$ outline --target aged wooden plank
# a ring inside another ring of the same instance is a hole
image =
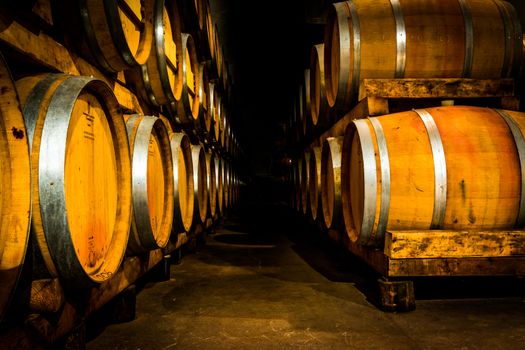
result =
[[[515,87],[513,79],[449,79],[365,79],[361,82],[359,90],[359,100],[372,96],[387,98],[467,98],[515,96]]]
[[[411,277],[434,276],[525,276],[525,256],[517,256],[515,257],[503,257],[499,258],[485,257],[457,258],[403,259],[388,259],[388,271],[385,277]]]
[[[525,256],[525,231],[446,231],[430,230],[428,231],[396,231],[388,232],[385,239],[384,253],[391,259],[418,258],[485,257]]]
[[[106,76],[99,70],[83,59],[75,54],[43,32],[34,33],[16,21],[12,21],[10,25],[0,32],[0,41],[24,55],[39,64],[52,70],[67,74],[78,75],[92,76],[102,80],[112,87],[120,105],[129,111],[133,111],[140,114],[142,110],[135,95],[124,85]]]

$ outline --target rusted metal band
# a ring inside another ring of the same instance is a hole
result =
[[[403,78],[405,74],[406,60],[406,45],[407,41],[406,36],[406,28],[402,8],[399,0],[390,0],[391,5],[393,13],[395,19],[396,29],[396,65],[395,78]]]
[[[433,157],[434,167],[434,177],[435,189],[433,215],[430,229],[438,229],[442,228],[444,222],[446,205],[447,185],[447,174],[445,154],[439,130],[431,114],[426,109],[418,109],[413,111],[416,112],[424,123],[430,143]]]
[[[523,134],[519,126],[511,115],[505,111],[496,109],[496,110],[505,121],[507,124],[513,136],[517,150],[520,162],[521,178],[521,192],[519,212],[516,222],[516,227],[523,227],[525,224],[525,139]]]

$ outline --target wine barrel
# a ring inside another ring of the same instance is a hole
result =
[[[217,187],[217,208],[216,212],[218,217],[222,215],[224,210],[223,203],[224,190],[223,185],[224,185],[223,180],[224,180],[223,171],[223,166],[224,168],[223,162],[224,160],[219,156],[217,156],[215,164],[215,171],[217,184],[216,189]]]
[[[9,70],[3,57],[0,53],[0,111],[0,159],[0,186],[2,198],[0,221],[0,282],[0,322],[4,317],[10,301],[15,291],[23,265],[28,243],[31,211],[31,178],[28,137],[16,89]]]
[[[146,63],[152,49],[153,37],[153,10],[155,0],[132,0],[118,1],[114,0],[102,1],[78,0],[76,9],[81,13],[80,17],[82,21],[86,42],[93,56],[101,67],[109,72],[117,72]]]
[[[317,220],[322,217],[321,188],[321,147],[313,147],[310,153],[309,166],[309,186],[310,214],[313,220],[322,222],[325,220]]]
[[[210,6],[209,1],[206,1],[206,34],[208,43],[208,47],[209,55],[210,60],[207,61],[208,70],[210,78],[217,78],[217,69],[215,59],[216,61],[216,47],[215,49],[216,43],[215,28],[213,24],[212,12]]]
[[[217,91],[218,87],[214,82],[209,82],[209,94],[208,105],[209,131],[209,136],[208,138],[210,142],[214,144],[217,140],[217,136],[215,132],[216,117],[217,109],[217,104],[216,99],[218,95]]]
[[[305,132],[304,123],[305,115],[304,106],[305,108],[304,98],[305,94],[304,93],[304,85],[300,84],[298,87],[296,98],[297,102],[296,117],[295,125],[298,131],[298,138],[300,141],[304,139],[306,135]]]
[[[136,254],[160,248],[164,248],[167,244],[172,230],[174,202],[174,180],[172,175],[173,167],[171,148],[168,132],[162,120],[153,116],[132,115],[126,120],[126,125],[132,160],[132,190],[133,212],[128,248],[129,253]]]
[[[304,77],[302,94],[303,108],[302,106],[303,112],[302,121],[303,135],[307,136],[311,134],[312,130],[311,117],[311,100],[310,98],[311,94],[310,90],[311,82],[311,73],[310,69],[304,69]]]
[[[206,66],[203,62],[199,64],[198,79],[199,82],[197,92],[199,103],[198,115],[195,124],[195,126],[201,136],[203,140],[207,141],[208,135],[210,130],[211,124],[210,112],[208,107],[209,105],[210,94],[209,91],[209,83]]]
[[[228,119],[228,115],[226,107],[225,100],[221,99],[222,104],[219,110],[220,110],[221,115],[219,128],[220,126],[220,146],[221,146],[223,150],[225,150],[227,137],[227,126],[229,122]]]
[[[343,223],[343,218],[341,198],[341,167],[342,151],[343,137],[329,137],[324,142],[322,146],[321,163],[321,198],[324,223],[328,229],[341,228]]]
[[[222,95],[219,93],[218,86],[215,86],[215,91],[213,99],[214,108],[213,109],[213,114],[214,118],[213,122],[214,128],[214,139],[217,145],[220,146],[221,140],[221,131],[223,128],[222,124],[223,120],[223,108]]]
[[[174,204],[173,233],[176,234],[183,232],[189,232],[192,226],[194,213],[194,193],[193,166],[191,144],[188,136],[183,133],[171,133],[169,137],[171,146],[173,170],[172,174],[174,181]]]
[[[525,176],[521,171],[525,161],[525,113],[514,112],[475,107],[452,106],[417,110],[354,121],[346,129],[343,151],[343,207],[346,230],[351,239],[365,245],[379,246],[383,244],[385,230],[409,229],[414,230],[439,229],[463,230],[523,228],[525,221],[525,192],[523,188]]]
[[[516,76],[522,62],[522,31],[516,12],[509,2],[498,0],[433,0],[429,1],[415,0],[353,0],[334,4],[330,9],[325,30],[325,70],[328,104],[337,109],[348,110],[356,100],[360,81],[367,78],[503,78]]]
[[[223,164],[223,205],[224,211],[224,215],[230,207],[230,163],[224,159]]]
[[[182,32],[181,49],[181,57],[179,63],[179,69],[182,69],[182,86],[181,99],[177,105],[177,118],[192,124],[196,122],[199,116],[200,100],[198,93],[200,89],[200,80],[198,79],[199,69],[199,63],[197,57],[196,49],[194,41],[191,35]]]
[[[217,182],[215,168],[215,164],[216,158],[212,153],[208,152],[206,155],[206,160],[207,186],[208,209],[209,217],[213,219],[215,217],[217,208]]]
[[[110,87],[102,81],[94,78],[50,74],[20,79],[17,84],[31,148],[32,184],[32,228],[45,264],[53,278],[59,276],[69,288],[80,288],[107,281],[118,269],[125,253],[131,219],[131,163],[125,124],[117,101]]]
[[[183,37],[181,31],[181,20],[176,1],[155,0],[153,17],[154,31],[154,39],[152,51],[145,65],[140,68],[145,89],[150,103],[154,106],[166,106],[170,110],[174,120],[178,124],[189,123],[193,120],[186,119],[186,114],[177,115],[177,102],[181,100],[183,87],[184,73],[182,68],[183,60]]]
[[[325,129],[330,126],[330,118],[329,114],[330,110],[326,95],[324,59],[324,44],[313,45],[310,56],[310,70],[311,74],[310,81],[310,109],[311,123],[314,129]]]
[[[309,169],[310,163],[311,151],[306,149],[299,161],[302,163],[301,170],[302,172],[300,185],[301,199],[302,213],[305,215],[309,215],[310,208],[309,191],[309,179],[310,173]]]
[[[193,172],[194,204],[194,217],[193,222],[194,224],[205,223],[208,209],[207,186],[206,155],[202,145],[191,145],[192,160],[193,166]]]

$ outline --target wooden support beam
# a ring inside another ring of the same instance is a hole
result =
[[[492,97],[515,96],[515,85],[513,79],[459,79],[455,78],[441,79],[434,79],[364,79],[361,83],[359,91],[359,100],[372,96],[386,98],[401,98],[405,99],[416,98],[469,98]]]
[[[420,259],[425,258],[442,258],[493,257],[518,256],[525,256],[525,231],[446,231],[431,230],[427,231],[396,231],[386,232],[384,252],[390,259],[416,258]]]
[[[95,77],[104,81],[113,89],[119,103],[124,109],[138,113],[143,113],[136,96],[123,84],[118,82],[112,78],[107,76],[98,69],[55,40],[44,32],[35,33],[22,25],[16,21],[12,21],[7,27],[0,31],[0,42],[10,47],[40,65],[65,74],[91,76]]]

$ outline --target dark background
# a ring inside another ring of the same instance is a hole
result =
[[[304,69],[309,67],[310,48],[323,41],[325,12],[332,1],[300,0],[270,0],[262,1],[210,0],[212,12],[217,25],[226,63],[229,69],[232,85],[232,92],[229,113],[233,129],[245,153],[243,164],[250,175],[266,176],[274,173],[280,158],[286,154],[284,146],[284,125],[288,120],[292,112],[293,100],[297,94],[298,85],[303,77]]]

